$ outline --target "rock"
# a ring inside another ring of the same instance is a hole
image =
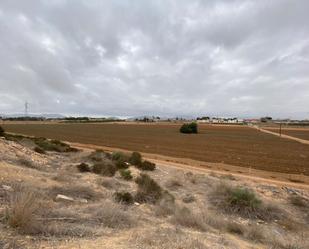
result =
[[[141,203],[135,202],[134,201],[134,205],[139,206],[140,204]]]
[[[88,200],[87,199],[77,199],[79,200],[75,200],[81,203],[86,203],[84,204],[88,203]]]
[[[13,191],[13,188],[10,186],[6,185],[2,185],[2,188],[7,191],[11,191],[9,192]]]
[[[73,202],[74,202],[74,198],[69,197],[61,194],[58,194],[55,199],[57,201]]]

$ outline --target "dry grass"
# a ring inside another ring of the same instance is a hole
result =
[[[69,184],[61,186],[57,186],[53,187],[50,191],[50,195],[54,198],[55,198],[57,194],[65,195],[70,197],[75,198],[90,200],[96,200],[100,198],[101,196],[101,194],[93,189],[91,186],[79,184],[75,183],[76,184]]]
[[[19,164],[25,167],[35,169],[37,168],[35,164],[30,160],[24,158],[20,158],[18,161]]]
[[[117,229],[129,228],[134,226],[136,222],[135,221],[130,209],[127,208],[106,199],[103,203],[98,206],[93,207],[88,211],[93,212],[92,219],[93,219],[97,222],[106,227]]]
[[[183,186],[182,182],[179,179],[175,178],[170,178],[172,179],[168,179],[165,184],[165,187],[168,189],[173,190],[177,190],[178,188]]]
[[[253,225],[246,228],[245,237],[250,240],[256,242],[260,242],[258,243],[264,242],[266,238],[266,234],[264,232],[262,227],[257,225]]]
[[[206,231],[207,227],[205,220],[206,216],[204,213],[200,212],[192,212],[189,208],[185,207],[177,207],[174,215],[172,218],[172,222],[175,224],[190,228],[197,229],[197,230]]]
[[[292,195],[294,196],[290,196],[289,199],[290,203],[295,206],[302,208],[309,208],[309,201],[306,199],[298,195]]]
[[[10,203],[6,213],[6,218],[8,223],[12,228],[16,228],[20,232],[24,234],[40,234],[42,231],[42,224],[37,220],[38,212],[40,208],[40,201],[36,193],[32,191],[28,190],[21,190],[23,191],[13,193],[11,197]]]
[[[143,202],[156,203],[162,196],[162,189],[158,184],[158,183],[153,180],[149,175],[145,174],[141,174],[136,180],[136,182],[138,186],[138,190],[136,194],[135,199],[137,202]]]
[[[208,249],[199,239],[185,233],[178,229],[164,228],[159,228],[155,230],[147,231],[137,234],[132,237],[130,241],[135,247],[126,247],[131,249],[136,248],[159,249]]]

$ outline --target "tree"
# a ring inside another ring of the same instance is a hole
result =
[[[197,134],[198,132],[198,127],[197,123],[193,122],[191,123],[183,124],[180,129],[180,132],[182,133],[189,134],[193,134],[191,133]]]

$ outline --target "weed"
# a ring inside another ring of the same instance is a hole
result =
[[[193,228],[203,231],[207,230],[206,229],[206,224],[204,221],[204,215],[201,213],[194,213],[189,209],[186,207],[177,207],[176,210],[172,220],[174,223],[179,225],[191,228]]]
[[[136,183],[138,184],[138,190],[135,197],[135,200],[139,202],[147,202],[154,203],[158,201],[162,196],[162,191],[161,187],[148,175],[146,174],[142,174],[136,179]]]
[[[152,171],[155,170],[156,166],[155,163],[153,163],[149,161],[146,160],[144,161],[139,165],[136,165],[136,167],[142,170],[148,171]]]
[[[36,146],[34,149],[35,152],[42,154],[46,154],[46,152],[43,148]]]
[[[119,172],[120,174],[123,179],[128,181],[132,179],[134,177],[131,175],[131,171],[128,169],[121,169]]]
[[[79,171],[82,172],[91,172],[91,169],[89,165],[85,163],[82,163],[76,166]]]
[[[109,160],[105,160],[105,161],[98,163],[94,164],[92,169],[94,173],[99,174],[104,176],[108,176],[111,177],[115,175],[117,169],[116,168],[114,164]]]
[[[244,234],[245,228],[241,224],[234,222],[228,222],[226,225],[226,230],[231,233],[235,234],[242,235]]]
[[[294,205],[295,206],[303,208],[309,207],[309,205],[308,201],[304,198],[298,195],[292,195],[294,196],[290,196],[289,199],[290,203]]]
[[[129,205],[134,203],[134,199],[132,195],[130,194],[132,193],[126,192],[116,192],[114,195],[114,197],[117,202]]]
[[[29,168],[35,169],[36,167],[32,161],[24,158],[19,159],[18,161],[21,165],[26,167]]]
[[[138,152],[133,152],[130,157],[129,159],[129,163],[133,165],[141,165],[142,163],[142,155]]]

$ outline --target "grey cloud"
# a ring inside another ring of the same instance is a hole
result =
[[[267,1],[229,1],[225,0],[211,1],[193,0],[127,1],[119,0],[113,1],[59,0],[55,1],[39,0],[20,1],[14,0],[1,0],[0,8],[0,113],[21,112],[25,100],[29,101],[33,112],[43,112],[88,115],[194,115],[207,114],[211,115],[250,116],[271,115],[282,117],[309,118],[309,92],[309,17],[306,12],[309,8],[309,2],[304,0],[296,1],[283,0]]]

